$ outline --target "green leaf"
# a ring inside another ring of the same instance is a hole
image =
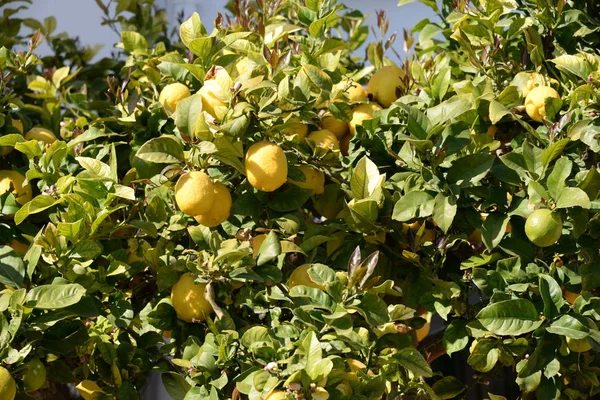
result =
[[[555,164],[547,180],[547,184],[548,190],[553,199],[557,199],[559,194],[566,185],[566,181],[567,181],[571,173],[573,164],[569,159],[565,157],[561,157]]]
[[[485,153],[481,153],[477,154],[473,154],[460,158],[453,163],[451,168],[449,169],[447,178],[450,183],[454,183],[464,187],[478,182],[484,178],[492,168],[495,158],[495,156]]]
[[[14,218],[16,224],[18,225],[24,221],[28,216],[45,210],[55,205],[63,202],[63,198],[56,200],[55,201],[53,197],[41,194],[35,197],[34,199],[27,203],[20,209],[15,213]]]
[[[530,332],[541,326],[542,322],[539,317],[539,314],[534,305],[529,300],[523,299],[512,299],[490,304],[479,312],[476,317],[483,326],[491,332],[499,336],[510,335],[515,336]]]
[[[545,168],[555,159],[561,155],[563,151],[566,146],[570,141],[570,139],[566,138],[553,143],[547,148],[543,150],[542,155],[542,163]]]
[[[123,44],[123,48],[127,51],[133,54],[147,54],[148,48],[148,43],[144,37],[144,36],[134,31],[125,31],[121,33],[121,39]]]
[[[324,89],[330,91],[332,87],[332,82],[330,77],[320,68],[310,64],[302,64],[302,70],[317,89]]]
[[[202,111],[202,99],[201,94],[197,93],[178,102],[176,108],[173,118],[177,127],[182,134],[187,135],[193,139],[204,141],[211,140],[212,136],[209,126]]]
[[[457,119],[461,115],[469,111],[473,108],[473,104],[464,97],[455,96],[433,107],[432,107],[427,110],[427,116],[433,125],[437,125],[446,124]]]
[[[443,340],[443,344],[449,357],[454,353],[460,351],[466,347],[468,343],[469,339],[468,333],[466,327],[468,320],[458,319],[453,321],[448,325],[444,331]]]
[[[468,364],[472,366],[477,371],[484,372],[488,372],[492,370],[498,361],[500,353],[495,340],[485,339],[480,339],[467,360]]]
[[[489,112],[490,122],[493,124],[497,124],[503,117],[507,115],[511,115],[511,113],[504,105],[497,101],[491,100],[489,108]]]
[[[399,351],[393,356],[395,360],[399,363],[399,365],[411,372],[418,378],[428,378],[433,376],[433,372],[428,364],[421,354],[417,350],[413,348],[404,348]]]
[[[368,324],[373,325],[382,325],[389,322],[389,315],[387,309],[387,305],[380,297],[367,292],[360,297],[360,303],[355,306],[351,306],[347,307],[355,309],[364,317]]]
[[[261,266],[272,260],[281,254],[281,247],[279,239],[274,231],[270,231],[269,233],[261,245],[257,262],[257,265]]]
[[[269,200],[267,204],[269,208],[278,212],[288,212],[299,209],[312,195],[312,189],[303,189],[295,185],[291,185],[282,191],[277,191]]]
[[[503,213],[498,212],[494,212],[487,217],[482,226],[482,239],[488,250],[492,250],[494,248],[499,245],[504,236],[510,219],[508,215]]]
[[[442,400],[451,399],[455,398],[466,390],[466,385],[456,378],[452,376],[447,376],[435,382],[432,386],[432,388],[437,396]]]
[[[588,76],[594,71],[589,68],[584,59],[579,55],[574,55],[564,54],[549,61],[554,63],[558,69],[562,71],[571,73],[584,80],[587,80]]]
[[[539,288],[544,304],[544,313],[545,317],[551,319],[558,315],[559,311],[564,304],[564,301],[561,288],[554,278],[546,274],[540,274],[539,283]]]
[[[431,129],[431,123],[426,115],[419,110],[415,107],[412,107],[399,102],[394,104],[404,109],[408,115],[408,120],[407,124],[409,133],[414,137],[420,140],[425,140],[428,136]]]
[[[377,193],[381,194],[384,176],[380,175],[377,165],[365,156],[360,159],[353,171],[352,178],[350,184],[352,192],[353,198],[359,200],[373,196],[377,200]]]
[[[444,233],[447,233],[451,226],[457,211],[457,207],[456,200],[452,197],[447,197],[440,193],[435,197],[433,213],[433,218],[436,224],[441,228]]]
[[[584,339],[590,335],[590,329],[576,318],[569,315],[562,315],[558,320],[554,321],[550,327],[546,328],[547,331],[551,333],[568,337],[574,339]]]
[[[50,285],[45,285],[37,286],[30,290],[27,295],[27,306],[30,307],[40,309],[57,309],[66,307],[78,303],[81,298],[86,292],[85,288],[78,284],[52,284]]]
[[[428,193],[420,191],[412,191],[399,199],[396,203],[393,210],[392,217],[393,219],[401,222],[408,221],[414,218],[427,217],[433,213],[435,202],[434,198]]]
[[[163,372],[161,377],[164,387],[169,395],[174,400],[184,400],[188,391],[190,390],[191,386],[185,379],[182,375],[174,372]]]
[[[172,164],[182,162],[184,158],[183,148],[180,142],[173,136],[163,136],[151,139],[142,145],[137,151],[136,156],[144,161],[153,163],[166,164]]]
[[[588,210],[591,206],[590,200],[585,192],[581,189],[573,187],[569,187],[561,190],[556,203],[556,208],[564,208],[581,207]]]
[[[26,270],[23,261],[11,247],[7,246],[0,246],[0,283],[12,288],[22,288]]]
[[[185,46],[188,46],[191,41],[206,35],[206,30],[203,25],[197,12],[194,12],[190,18],[186,21],[181,24],[179,31],[180,36],[181,40]]]

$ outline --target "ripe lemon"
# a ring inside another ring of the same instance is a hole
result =
[[[368,100],[368,93],[366,89],[360,84],[356,82],[343,81],[338,84],[338,88],[344,92],[350,103],[359,102],[364,102]]]
[[[76,387],[81,397],[85,400],[93,400],[95,396],[94,395],[95,392],[101,392],[102,390],[97,384],[96,382],[89,380],[82,380]]]
[[[13,378],[10,373],[6,368],[0,366],[0,398],[3,400],[13,400],[16,395],[16,384]]]
[[[204,86],[199,90],[202,100],[203,110],[205,111],[219,121],[224,114],[228,105],[227,96],[225,92],[217,80],[212,79],[204,82]]]
[[[592,347],[588,339],[588,338],[579,339],[575,339],[567,337],[566,339],[567,345],[571,351],[578,353],[586,352],[592,349]]]
[[[349,129],[351,136],[355,135],[356,131],[356,126],[361,124],[366,120],[370,120],[375,118],[375,112],[383,109],[375,103],[370,103],[368,104],[361,104],[354,108],[352,118],[349,124]]]
[[[40,141],[48,145],[51,144],[57,140],[57,138],[52,131],[42,127],[34,127],[25,134],[24,138],[27,140],[35,140]]]
[[[554,245],[560,237],[562,232],[562,221],[559,214],[555,213],[548,209],[540,209],[533,212],[527,219],[525,225],[525,233],[529,240],[537,246],[542,247],[546,247]]]
[[[262,244],[267,237],[269,235],[265,234],[261,234],[256,236],[251,239],[251,244],[253,251],[253,257],[258,257],[258,253],[262,245]]]
[[[177,82],[166,85],[162,90],[159,96],[159,101],[163,106],[166,112],[170,113],[174,112],[179,101],[183,100],[191,95],[189,88],[183,84]]]
[[[22,205],[30,201],[32,197],[32,189],[28,182],[24,186],[25,176],[16,171],[8,170],[0,171],[0,195],[5,193],[11,191],[18,203]]]
[[[545,80],[543,75],[534,72],[530,74],[529,78],[522,90],[522,96],[526,98],[530,91],[539,86],[541,86],[545,85]]]
[[[349,130],[348,123],[339,120],[329,114],[323,118],[320,125],[320,129],[327,130],[334,134],[338,140],[345,136]]]
[[[275,391],[271,391],[265,398],[265,400],[284,400],[288,398],[286,392],[279,390],[273,390]]]
[[[208,227],[214,227],[219,225],[229,218],[232,204],[232,200],[231,195],[226,186],[219,182],[215,182],[213,185],[214,191],[214,199],[213,204],[209,211],[203,214],[195,216],[196,221],[201,224]]]
[[[385,66],[373,74],[368,83],[367,92],[375,102],[376,101],[384,107],[389,107],[392,103],[398,99],[400,92],[405,91],[405,86],[404,79],[406,75],[402,69],[396,66]]]
[[[205,283],[196,284],[190,273],[185,273],[180,278],[178,282],[172,287],[171,298],[172,304],[179,319],[187,322],[204,321],[207,315],[213,314],[213,308],[203,295],[206,287]]]
[[[525,108],[527,113],[534,121],[541,122],[546,115],[545,102],[547,98],[555,98],[560,99],[560,96],[556,90],[548,86],[538,86],[531,90],[528,94],[525,101]]]
[[[322,290],[326,289],[322,286],[317,284],[312,280],[308,274],[308,269],[312,266],[309,264],[303,264],[295,269],[290,276],[288,281],[288,285],[290,289],[296,286],[301,285],[307,286],[313,288],[317,288]]]
[[[307,139],[313,142],[317,148],[321,148],[331,150],[339,150],[339,143],[337,138],[332,132],[328,130],[323,129],[321,130],[315,131],[308,135]]]
[[[36,391],[41,388],[44,384],[46,380],[46,369],[43,363],[38,359],[33,359],[25,364],[26,371],[23,377],[23,382],[25,387],[25,391],[30,392]]]
[[[431,327],[431,323],[432,313],[427,311],[423,312],[425,313],[420,313],[420,317],[425,319],[426,323],[420,328],[415,331],[415,335],[417,342],[420,342],[428,336],[430,332]]]
[[[573,305],[576,301],[581,295],[580,293],[576,293],[566,290],[565,289],[564,296],[565,300],[570,304]]]
[[[323,172],[311,166],[306,166],[304,165],[296,167],[305,175],[305,181],[295,181],[291,179],[288,179],[289,182],[301,188],[307,189],[311,189],[314,195],[324,193],[324,188],[325,180]]]
[[[304,141],[308,133],[308,125],[303,123],[298,117],[292,117],[286,122],[287,126],[281,132],[290,139],[295,138],[298,142]]]
[[[250,184],[257,189],[266,192],[271,192],[277,189],[286,182],[288,170],[287,161],[284,151],[277,145],[266,141],[262,141],[252,145],[248,150],[245,157],[245,167],[246,175]]]
[[[205,214],[212,208],[214,200],[214,184],[208,175],[201,171],[192,171],[182,175],[178,180],[175,187],[175,199],[178,206],[184,213],[193,216]]]

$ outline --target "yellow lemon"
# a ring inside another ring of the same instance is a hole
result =
[[[337,138],[332,132],[328,130],[323,129],[321,130],[315,131],[308,135],[307,139],[313,142],[317,148],[321,148],[331,150],[339,150],[339,143]]]
[[[279,390],[273,390],[275,391],[271,391],[265,398],[265,400],[284,400],[288,398],[286,392]]]
[[[16,395],[16,384],[13,378],[10,373],[6,368],[0,366],[0,398],[3,400],[13,400]]]
[[[342,155],[347,156],[349,153],[349,148],[350,142],[353,136],[353,135],[349,133],[342,137],[339,142],[340,150],[340,151]]]
[[[337,119],[329,114],[323,118],[320,125],[320,128],[329,131],[335,135],[338,140],[345,136],[348,132],[349,128],[347,123]]]
[[[46,380],[46,369],[44,365],[38,358],[33,359],[25,364],[25,373],[23,377],[23,381],[25,388],[26,392],[32,392],[36,391],[41,388],[44,384]]]
[[[208,175],[201,171],[192,171],[184,174],[178,179],[175,188],[175,199],[180,210],[189,215],[193,216],[205,214],[212,208],[214,200],[214,184]]]
[[[530,91],[539,86],[544,86],[545,84],[545,79],[543,75],[534,72],[529,75],[529,78],[525,85],[522,89],[522,96],[526,98]]]
[[[538,86],[531,90],[528,94],[525,101],[525,108],[527,113],[534,121],[541,122],[546,115],[545,102],[547,98],[555,98],[560,99],[560,96],[556,90],[548,86]]]
[[[427,311],[419,315],[420,317],[425,319],[426,321],[424,325],[420,328],[415,331],[415,335],[417,342],[420,342],[428,336],[430,332],[431,326],[430,322],[431,324],[432,313]]]
[[[366,89],[360,84],[356,82],[343,81],[338,84],[338,88],[344,92],[350,103],[359,102],[363,102],[368,100],[368,93]]]
[[[189,88],[183,84],[177,82],[166,85],[162,90],[159,96],[159,101],[163,106],[166,112],[170,113],[174,112],[179,101],[183,100],[191,95]]]
[[[95,396],[94,395],[95,392],[101,392],[102,390],[97,384],[96,382],[89,380],[82,380],[76,387],[81,397],[85,400],[93,400]]]
[[[296,141],[304,141],[308,133],[308,125],[303,123],[298,117],[292,117],[287,121],[287,125],[282,131],[283,134],[291,139],[295,137]]]
[[[25,176],[16,171],[8,170],[0,171],[0,195],[1,195],[7,192],[12,192],[17,202],[22,205],[30,201],[32,197],[32,189],[28,182],[24,186]]]
[[[311,264],[303,264],[295,269],[290,276],[288,281],[288,285],[290,289],[296,286],[301,285],[307,286],[313,288],[317,288],[322,290],[326,290],[323,286],[319,285],[312,281],[308,273],[308,270],[311,266]]]
[[[562,233],[562,221],[560,215],[548,209],[540,209],[533,212],[527,219],[525,225],[525,233],[529,240],[537,246],[542,247],[546,247],[554,245],[559,239]]]
[[[35,140],[40,141],[48,145],[56,141],[57,139],[53,132],[45,128],[41,127],[34,127],[25,134],[24,138],[27,140]]]
[[[402,69],[396,66],[385,66],[373,74],[370,80],[369,79],[367,90],[372,100],[376,101],[384,107],[389,107],[393,102],[397,100],[401,92],[405,90],[405,86],[404,79],[406,75]]]
[[[592,347],[588,339],[588,338],[579,339],[575,339],[567,337],[566,339],[567,345],[571,351],[578,353],[586,352],[592,349]]]
[[[277,145],[266,141],[262,141],[252,145],[248,150],[245,157],[245,170],[249,183],[256,189],[266,192],[271,192],[279,188],[286,182],[288,170],[287,161],[284,151]]]
[[[351,121],[349,123],[349,129],[351,136],[355,135],[356,131],[356,126],[361,124],[366,120],[370,120],[375,118],[375,112],[383,109],[375,103],[370,103],[368,104],[363,104],[359,105],[353,109],[353,113]]]
[[[253,257],[257,257],[262,244],[267,237],[269,235],[265,234],[261,234],[256,236],[251,239],[251,244],[253,251]]]
[[[213,204],[209,211],[203,214],[195,216],[196,221],[201,224],[208,227],[214,227],[219,225],[229,218],[232,204],[232,200],[231,195],[226,186],[219,182],[215,182],[213,185],[214,191],[214,199]]]
[[[295,181],[291,179],[288,179],[289,182],[301,188],[307,189],[311,189],[314,195],[324,193],[324,188],[325,180],[323,172],[311,166],[303,166],[305,165],[296,167],[305,175],[305,181]]]
[[[564,297],[567,302],[572,305],[576,302],[576,301],[581,295],[580,293],[576,293],[566,290],[564,292]]]
[[[213,309],[209,302],[205,299],[204,292],[207,284],[202,283],[196,285],[190,273],[185,273],[180,278],[178,282],[172,287],[171,298],[172,304],[179,319],[187,322],[204,321],[208,315],[213,314]]]
[[[208,80],[204,82],[204,86],[199,90],[202,100],[203,110],[207,112],[216,119],[219,120],[224,113],[224,109],[228,106],[227,97],[223,89],[217,80]]]

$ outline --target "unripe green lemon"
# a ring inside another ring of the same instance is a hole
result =
[[[554,245],[560,237],[562,232],[562,221],[559,214],[547,209],[540,209],[533,212],[527,219],[525,226],[525,233],[529,240],[537,246],[542,247],[546,247]]]
[[[211,305],[206,299],[204,295],[206,284],[196,284],[190,273],[185,273],[180,278],[178,282],[172,287],[171,298],[172,304],[179,319],[189,322],[205,321],[207,315],[212,314],[214,310]]]
[[[214,184],[208,175],[201,171],[192,171],[182,175],[178,180],[175,187],[175,199],[178,206],[184,213],[193,216],[205,214],[212,208],[214,200]]]
[[[557,91],[552,88],[548,86],[539,86],[532,89],[528,94],[525,101],[525,106],[527,114],[534,120],[538,122],[542,122],[546,115],[545,102],[547,98],[555,98],[560,99],[560,96]]]
[[[406,75],[403,69],[396,66],[385,66],[373,74],[368,83],[368,93],[374,101],[376,101],[384,107],[388,107],[399,98],[399,93],[405,89],[404,79]]]
[[[279,188],[286,182],[288,170],[287,161],[284,151],[276,144],[265,141],[261,141],[252,145],[248,150],[245,157],[245,170],[249,183],[256,189],[266,192],[271,192]]]
[[[0,367],[0,399],[5,400],[13,400],[16,395],[16,385],[15,381],[8,370],[4,367]]]
[[[44,365],[38,358],[33,359],[25,364],[26,368],[25,373],[23,377],[23,381],[25,388],[26,392],[32,392],[36,391],[41,388],[44,384],[46,380],[46,369]]]
[[[305,181],[297,181],[290,179],[288,179],[289,182],[301,188],[307,189],[311,189],[314,195],[324,193],[324,186],[325,180],[323,172],[311,166],[304,165],[296,167],[305,175]]]
[[[191,95],[190,91],[188,87],[182,84],[177,82],[166,85],[161,92],[159,96],[159,101],[167,112],[170,113],[174,112],[179,101],[183,100]]]
[[[232,204],[232,200],[231,195],[226,186],[219,182],[215,182],[213,185],[214,191],[214,196],[213,204],[209,211],[203,214],[195,216],[196,221],[201,224],[208,227],[214,227],[219,225],[229,218]]]
[[[592,347],[588,339],[588,338],[579,339],[575,339],[567,337],[566,339],[567,345],[571,351],[578,353],[586,352],[592,349]]]

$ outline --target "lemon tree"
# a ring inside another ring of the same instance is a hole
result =
[[[116,57],[92,62],[94,51],[55,31],[56,20],[19,19],[14,12],[22,2],[0,0],[5,9],[0,21],[0,185],[0,387],[3,398],[54,398],[74,387],[84,399],[138,399],[150,373],[156,371],[173,399],[459,399],[482,390],[491,398],[594,398],[599,394],[600,232],[600,68],[597,1],[419,1],[436,13],[399,37],[382,11],[371,28],[361,13],[332,1],[231,2],[209,32],[199,14],[187,16],[172,34],[165,13],[148,0],[97,1],[106,23],[115,33]],[[36,57],[43,35],[53,56]]]

